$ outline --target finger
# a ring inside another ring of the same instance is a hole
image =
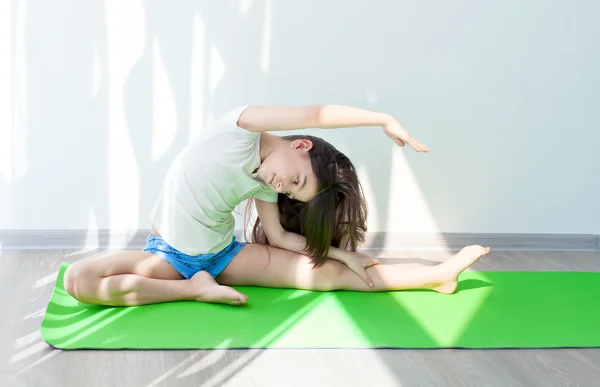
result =
[[[419,141],[415,139],[413,139],[410,144],[416,151],[421,152],[426,152],[429,150],[424,144]]]
[[[413,139],[412,138],[409,142],[409,144],[415,151],[420,152],[421,152],[421,149],[417,140]]]
[[[429,148],[424,144],[420,142],[418,142],[420,149],[424,152],[428,152],[429,150]]]
[[[374,285],[371,279],[366,272],[367,271],[363,271],[362,270],[361,275],[362,278],[369,287],[373,287]]]

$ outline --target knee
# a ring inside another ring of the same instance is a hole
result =
[[[73,264],[67,268],[63,276],[63,286],[66,292],[70,295],[76,299],[81,301],[82,294],[85,294],[85,286],[91,282],[85,279],[86,273],[85,267],[81,267],[77,264]]]
[[[342,289],[342,279],[345,267],[344,263],[334,260],[329,260],[321,266],[314,269],[314,288],[318,291],[330,291]]]

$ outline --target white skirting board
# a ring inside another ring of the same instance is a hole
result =
[[[458,250],[464,246],[474,244],[489,246],[495,251],[599,251],[600,235],[588,234],[538,234],[454,233],[420,234],[375,232],[367,234],[362,250],[386,250],[390,251],[413,250]],[[135,231],[109,230],[0,230],[0,250],[59,249],[123,249],[142,250],[150,230],[144,229]],[[241,229],[235,233],[237,240],[244,241]]]

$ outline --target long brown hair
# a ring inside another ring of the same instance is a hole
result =
[[[318,180],[318,195],[307,203],[288,198],[285,194],[278,194],[278,203],[281,224],[285,230],[299,234],[306,238],[306,254],[311,257],[316,268],[326,262],[329,246],[356,251],[364,239],[366,230],[367,208],[362,187],[358,179],[355,168],[350,159],[323,139],[308,135],[283,136],[286,140],[309,139],[313,145],[309,153],[313,170]],[[262,226],[260,219],[257,215],[249,240],[253,243],[268,245],[269,241]],[[247,214],[252,213],[254,202],[250,198],[246,212],[246,225],[251,224]]]

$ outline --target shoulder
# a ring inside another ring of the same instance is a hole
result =
[[[227,111],[221,115],[217,122],[218,126],[225,127],[233,127],[240,128],[239,123],[240,118],[243,112],[252,105],[244,105],[242,106],[238,106],[231,109]]]
[[[219,116],[213,123],[209,132],[213,135],[225,135],[229,138],[236,138],[240,140],[256,141],[260,137],[259,133],[253,132],[244,128],[240,125],[240,118],[245,111],[253,105],[244,105],[232,108]]]

